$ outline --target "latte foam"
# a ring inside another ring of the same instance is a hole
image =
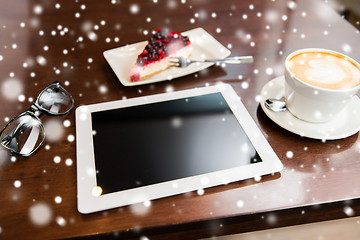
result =
[[[291,58],[288,63],[288,67],[291,73],[301,80],[307,83],[318,87],[332,89],[345,89],[352,88],[360,84],[360,68],[354,62],[339,54],[340,55],[324,52],[303,52]]]

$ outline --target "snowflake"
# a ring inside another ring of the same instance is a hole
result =
[[[350,217],[353,216],[354,216],[355,212],[354,211],[350,206],[345,206],[347,207],[343,207],[345,208],[343,209],[345,214]]]
[[[22,184],[20,180],[15,180],[14,183],[14,187],[19,188],[20,188]]]
[[[271,67],[267,67],[269,68],[266,68],[266,74],[268,75],[272,75],[273,73],[273,69]]]
[[[144,202],[130,205],[130,211],[135,215],[139,216],[143,216],[148,214],[151,208],[151,203],[150,201],[146,201]]]
[[[286,154],[287,159],[288,158],[292,158],[294,155],[295,154],[291,151],[287,151]]]
[[[60,163],[61,161],[61,157],[57,156],[56,155],[53,159],[54,162],[56,163]]]
[[[71,135],[68,135],[67,139],[69,142],[73,142],[75,139],[74,135],[70,134]]]
[[[130,11],[132,14],[136,14],[139,13],[140,9],[138,5],[136,4],[132,4],[130,7]]]
[[[20,80],[13,78],[11,78],[4,81],[1,88],[2,92],[2,95],[8,100],[14,100],[18,99],[18,97],[23,91],[23,85]]]
[[[43,7],[40,5],[35,5],[33,9],[34,14],[38,15],[42,14],[43,11]]]
[[[66,223],[66,221],[63,217],[59,216],[57,218],[56,216],[56,221],[58,224],[59,225],[62,227],[66,226],[67,221]]]
[[[73,164],[73,160],[69,158],[65,160],[65,163],[67,166],[71,166]]]
[[[52,209],[45,203],[36,203],[30,207],[29,210],[29,217],[31,221],[34,225],[40,226],[44,226],[49,224],[52,218],[53,214]]]
[[[55,203],[60,204],[62,201],[62,197],[60,196],[56,196],[54,199]]]
[[[239,208],[243,208],[244,206],[244,201],[242,200],[238,200],[236,203],[237,207]]]
[[[64,133],[64,129],[63,124],[60,120],[54,119],[53,119],[46,121],[46,123],[44,124],[46,131],[46,137],[48,141],[53,142],[59,141],[62,137]]]

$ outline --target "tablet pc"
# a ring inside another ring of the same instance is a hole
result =
[[[82,213],[89,213],[147,201],[255,177],[280,171],[284,167],[231,86],[226,84],[218,85],[102,103],[77,107],[76,113],[78,211]]]

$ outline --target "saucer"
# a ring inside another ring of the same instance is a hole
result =
[[[297,118],[288,111],[280,112],[274,112],[265,107],[264,101],[269,98],[275,98],[279,99],[284,96],[284,90],[285,80],[283,76],[280,76],[268,82],[261,90],[261,100],[260,104],[264,112],[270,119],[283,128],[291,132],[304,137],[323,140],[334,140],[348,137],[356,133],[360,130],[360,100],[358,96],[354,96],[353,98],[342,112],[331,121],[323,123],[312,123],[301,120]]]

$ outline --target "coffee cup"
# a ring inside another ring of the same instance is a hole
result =
[[[285,62],[285,99],[287,109],[296,117],[307,122],[320,123],[330,121],[342,112],[350,101],[360,89],[360,64],[353,59],[345,55],[335,51],[317,48],[299,49],[287,56]]]

